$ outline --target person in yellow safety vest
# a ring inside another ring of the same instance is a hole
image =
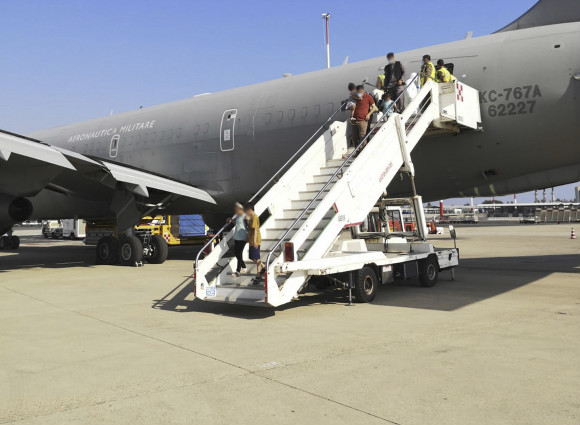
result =
[[[424,55],[422,58],[423,64],[421,68],[420,77],[420,84],[421,88],[429,79],[436,81],[435,68],[431,62],[431,58],[430,55]]]
[[[377,76],[376,87],[376,88],[380,90],[384,90],[385,89],[384,84],[385,80],[385,76],[384,74],[380,74]]]
[[[438,83],[453,82],[457,79],[446,69],[444,65],[444,61],[440,58],[437,62],[436,69],[436,80]]]

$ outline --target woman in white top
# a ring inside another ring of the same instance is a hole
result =
[[[233,239],[234,239],[234,243],[235,255],[237,259],[237,266],[236,271],[230,275],[233,277],[239,277],[241,272],[246,272],[246,265],[243,260],[243,253],[245,245],[246,245],[248,236],[246,219],[243,207],[240,203],[236,202],[234,206],[235,216],[235,227]]]

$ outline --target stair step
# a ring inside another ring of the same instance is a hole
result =
[[[276,218],[275,221],[275,225],[270,229],[283,228],[287,228],[293,224],[296,220],[296,218]],[[309,217],[309,213],[307,216],[305,213],[305,216],[301,217],[296,225],[301,226]],[[324,224],[328,223],[332,216],[328,213],[322,218],[321,223],[324,222]]]
[[[301,191],[299,194],[299,196],[307,195],[312,195],[310,199],[311,201],[313,197],[321,191],[319,190],[304,190],[306,191]],[[322,191],[322,194],[328,193],[331,189],[331,187],[327,187],[326,189]]]
[[[313,179],[311,184],[316,183],[324,183],[328,182],[333,175],[333,173],[329,173],[331,174],[325,174],[317,175],[313,176]],[[339,178],[337,177],[334,179],[336,180]]]
[[[306,186],[306,191],[314,191],[318,192],[327,183],[328,179],[324,180],[326,181],[321,182],[317,182],[307,183]],[[332,181],[327,187],[329,190],[332,186]]]
[[[293,220],[289,224],[295,220],[305,210],[302,208],[296,208],[294,209],[285,209],[282,213],[282,217],[274,219],[277,224],[279,220]],[[332,209],[325,214],[324,219],[328,219],[332,218],[335,213]],[[309,217],[312,210],[306,212],[302,218],[300,219],[301,221],[305,220]]]
[[[347,158],[345,157],[346,158],[332,159],[327,161],[326,163],[326,167],[336,166],[337,167],[341,165],[344,161]]]

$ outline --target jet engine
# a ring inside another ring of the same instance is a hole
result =
[[[32,215],[33,209],[32,204],[28,199],[21,197],[7,197],[3,195],[0,195],[0,235],[2,235],[10,230],[14,224],[27,220]]]

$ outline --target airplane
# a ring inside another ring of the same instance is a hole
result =
[[[162,211],[166,214],[202,213],[208,225],[220,227],[235,201],[247,200],[298,150],[341,104],[347,95],[347,82],[374,81],[385,65],[385,57],[362,61],[215,93],[207,93],[183,100],[37,132],[24,136],[4,131],[0,132],[0,235],[7,233],[16,222],[52,218],[115,218],[119,229],[128,229],[142,216]],[[580,5],[577,0],[540,0],[523,15],[493,34],[396,53],[396,58],[406,66],[408,73],[418,71],[423,54],[453,63],[455,77],[480,91],[482,130],[455,137],[448,135],[427,138],[414,150],[413,159],[417,170],[416,187],[426,201],[455,197],[496,196],[567,184],[580,180]],[[388,195],[403,196],[410,190],[405,182],[393,181],[387,189]],[[348,112],[338,112],[334,118],[346,121]]]

